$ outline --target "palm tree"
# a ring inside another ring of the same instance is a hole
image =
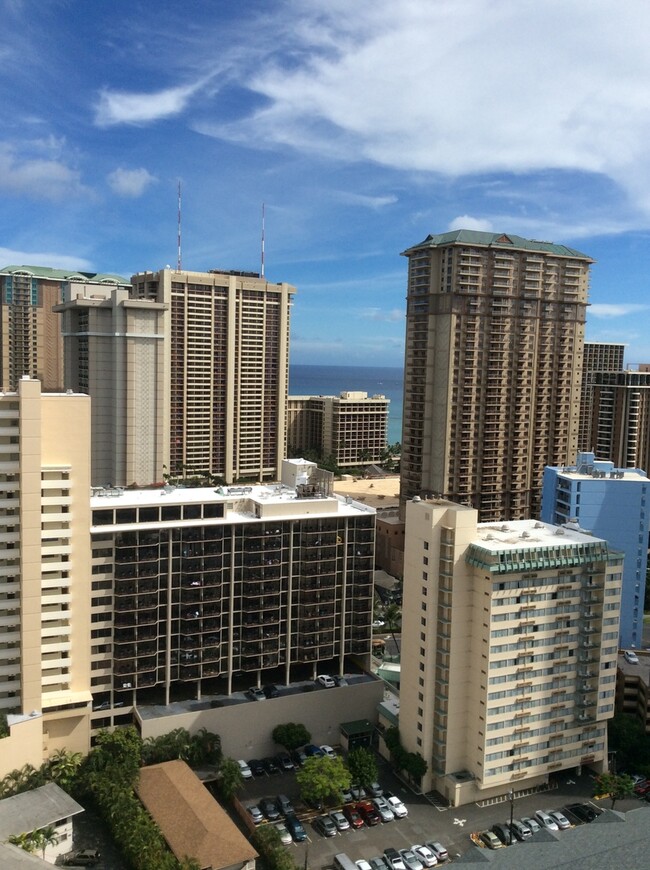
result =
[[[73,753],[69,752],[64,749],[58,749],[53,753],[48,762],[48,772],[50,777],[60,786],[65,790],[70,786],[76,775],[82,761],[82,757],[81,753]]]
[[[48,846],[58,844],[59,840],[59,836],[54,826],[50,825],[33,832],[31,836],[35,848],[41,848],[43,860],[45,861],[45,853]]]
[[[387,605],[384,611],[383,617],[386,624],[386,629],[391,633],[398,655],[400,652],[399,645],[394,632],[401,631],[401,618],[402,616],[400,607],[395,602]]]

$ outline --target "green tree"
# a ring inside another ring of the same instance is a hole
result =
[[[341,792],[349,788],[351,781],[350,772],[340,757],[332,758],[325,756],[308,758],[301,770],[297,772],[296,779],[299,785],[303,799],[310,801],[321,801],[327,804],[338,800]]]
[[[219,791],[222,797],[227,801],[231,801],[237,791],[241,789],[244,783],[243,777],[238,762],[230,758],[224,758],[221,763],[219,771],[218,784]]]
[[[601,795],[608,795],[611,800],[611,809],[614,809],[616,801],[633,796],[634,792],[634,780],[629,776],[625,774],[620,775],[608,773],[603,773],[596,777],[594,784],[594,796]]]
[[[65,790],[69,791],[83,761],[83,757],[81,753],[73,753],[69,752],[64,749],[58,749],[53,754],[46,762],[47,776]]]
[[[615,767],[613,773],[617,770],[634,770],[645,775],[650,775],[650,735],[646,735],[644,725],[636,716],[625,713],[617,713],[608,723],[608,740],[609,748],[615,755]]]
[[[383,617],[386,624],[386,628],[391,634],[398,653],[399,655],[399,645],[397,641],[396,632],[401,631],[401,624],[402,618],[401,609],[396,603],[392,603],[385,606]]]
[[[50,825],[32,832],[32,840],[34,844],[34,848],[41,849],[43,861],[45,861],[45,854],[48,846],[58,844],[59,840],[58,834],[54,826]]]
[[[366,748],[360,747],[351,751],[348,755],[347,763],[351,776],[353,782],[365,786],[377,780],[378,775],[378,771],[376,759],[373,753]]]
[[[311,734],[303,724],[297,723],[287,723],[277,725],[272,732],[273,741],[290,752],[311,742]]]
[[[266,866],[271,870],[298,870],[298,866],[289,853],[282,845],[278,831],[273,825],[266,825],[257,828],[254,833],[252,839],[253,844],[262,857]]]
[[[404,761],[403,769],[410,777],[414,782],[419,784],[426,773],[428,769],[428,762],[422,757],[420,753],[414,752],[408,752]]]

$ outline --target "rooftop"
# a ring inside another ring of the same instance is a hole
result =
[[[107,273],[96,273],[73,270],[65,270],[39,266],[23,265],[9,265],[0,269],[0,275],[7,275],[20,274],[53,281],[69,281],[108,284],[130,285],[130,280],[118,275]]]
[[[507,250],[538,252],[563,257],[582,259],[590,263],[595,261],[587,255],[569,247],[551,242],[526,239],[517,235],[492,233],[469,230],[457,230],[450,232],[429,236],[422,242],[401,253],[406,256],[420,249],[442,247],[456,244],[496,248]]]
[[[505,549],[529,549],[539,547],[569,548],[579,544],[606,543],[601,539],[570,525],[559,526],[530,519],[499,523],[489,522],[477,524],[478,537],[474,542],[487,551],[499,552]]]
[[[0,800],[0,841],[5,841],[12,835],[30,832],[45,827],[82,812],[83,808],[55,783],[49,783],[41,787]]]

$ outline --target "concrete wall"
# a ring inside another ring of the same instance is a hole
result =
[[[281,749],[273,741],[271,735],[276,724],[291,722],[304,724],[311,734],[313,743],[336,745],[340,742],[339,724],[359,719],[366,719],[375,724],[377,720],[377,706],[383,698],[383,683],[378,680],[348,686],[290,695],[270,700],[234,704],[220,708],[163,716],[140,720],[140,710],[136,711],[143,738],[156,737],[182,727],[194,734],[203,727],[220,735],[225,756],[247,759],[274,754]]]

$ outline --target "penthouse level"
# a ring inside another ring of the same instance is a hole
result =
[[[363,660],[370,653],[375,522],[374,509],[331,493],[332,475],[303,460],[285,460],[282,484],[247,487],[96,491],[92,498],[92,687],[94,706],[104,710],[101,726],[115,713],[126,718],[135,704],[164,703],[210,694],[229,694],[249,685],[314,677],[321,671],[344,672],[346,656]]]

